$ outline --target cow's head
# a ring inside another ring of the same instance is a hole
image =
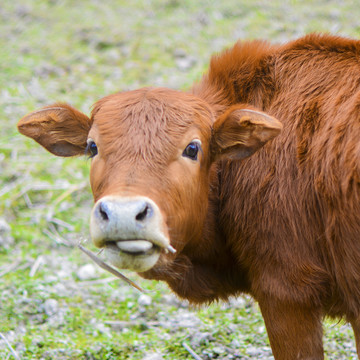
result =
[[[72,156],[86,154],[91,157],[91,171],[90,178],[95,203],[91,215],[90,229],[92,240],[97,247],[104,248],[111,263],[118,267],[144,272],[162,263],[173,261],[188,243],[200,241],[208,208],[209,182],[211,165],[220,159],[242,159],[250,155],[279,133],[281,125],[277,120],[263,113],[240,105],[232,106],[218,118],[209,104],[191,94],[165,89],[142,89],[134,91],[114,94],[102,99],[95,104],[90,118],[66,104],[56,104],[32,113],[20,120],[18,127],[21,133],[34,139],[49,151],[58,156]],[[169,245],[176,249],[176,254],[168,252]]]

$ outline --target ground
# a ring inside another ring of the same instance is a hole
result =
[[[192,308],[175,297],[164,284],[142,280],[136,274],[126,274],[148,291],[143,295],[97,267],[74,245],[89,237],[88,221],[92,200],[88,183],[89,161],[84,157],[73,159],[56,159],[31,141],[19,135],[16,130],[16,122],[28,112],[55,101],[69,102],[87,114],[96,100],[110,93],[145,86],[163,86],[186,90],[206,69],[210,56],[241,39],[261,38],[277,42],[283,42],[313,31],[322,31],[360,38],[360,8],[356,1],[234,0],[223,1],[163,0],[126,1],[101,0],[2,0],[0,6],[0,125],[0,359],[7,359],[183,359],[272,359],[271,352],[263,322],[257,306],[250,298],[244,297],[198,309]],[[326,321],[324,341],[327,359],[356,359],[355,346],[351,328],[345,324]]]

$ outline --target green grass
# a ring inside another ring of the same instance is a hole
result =
[[[88,184],[89,162],[83,157],[72,159],[56,159],[31,141],[19,135],[16,130],[16,122],[28,112],[56,101],[69,102],[87,114],[95,101],[109,93],[146,86],[164,86],[186,90],[206,70],[210,55],[232,44],[239,38],[247,39],[260,38],[282,42],[313,31],[335,32],[347,36],[360,37],[360,8],[355,1],[259,1],[231,0],[227,1],[157,0],[139,1],[89,0],[3,0],[0,5],[0,125],[0,216],[12,229],[0,235],[7,238],[7,245],[0,246],[0,332],[22,359],[142,359],[147,355],[158,352],[166,359],[193,359],[182,343],[189,345],[204,359],[257,359],[256,349],[261,349],[262,358],[272,358],[262,318],[256,305],[248,298],[227,304],[217,304],[199,309],[191,309],[187,304],[175,299],[164,284],[139,279],[135,274],[127,274],[149,292],[151,305],[141,305],[140,294],[98,269],[94,279],[80,280],[78,276],[79,267],[90,262],[74,245],[81,239],[88,238],[88,220],[92,202],[91,192]],[[356,359],[353,336],[349,325],[326,322],[325,346],[328,359]],[[0,338],[0,359],[15,358],[8,345]],[[56,300],[55,314],[51,314],[45,307],[51,300]],[[40,264],[35,272],[34,266],[38,260]],[[185,59],[185,65],[178,60]]]

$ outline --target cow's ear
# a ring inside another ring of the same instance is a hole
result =
[[[233,159],[242,159],[251,155],[260,148],[268,141],[272,139],[278,135],[282,128],[282,124],[276,119],[260,111],[249,108],[245,108],[239,104],[229,109],[215,121],[213,128],[212,149],[212,153],[213,161],[224,158]]]
[[[70,106],[66,104],[54,104],[31,113],[23,117],[18,124],[18,129],[20,133],[33,139],[54,155],[66,157],[84,154],[86,147],[88,134],[91,127],[91,121],[89,117]]]

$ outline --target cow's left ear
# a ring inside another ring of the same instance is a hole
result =
[[[242,105],[235,105],[229,109],[215,121],[213,128],[212,147],[212,159],[216,160],[224,158],[235,159],[242,159],[251,155],[260,148],[268,141],[272,139],[278,135],[282,129],[282,125],[278,120],[263,112],[249,108],[246,108]]]
[[[31,113],[23,117],[18,124],[18,129],[20,133],[33,139],[54,155],[66,157],[84,154],[87,144],[87,139],[89,131],[91,127],[91,121],[89,117],[67,104],[54,104]]]

